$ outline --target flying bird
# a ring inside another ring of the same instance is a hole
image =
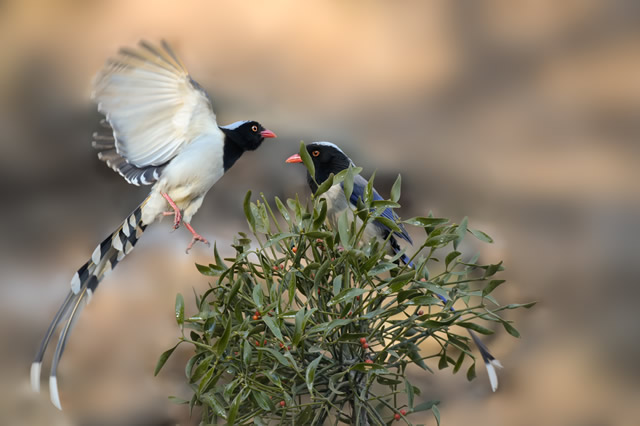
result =
[[[165,215],[173,216],[174,230],[182,224],[193,234],[186,252],[198,241],[210,243],[191,226],[191,219],[200,207],[207,192],[240,157],[244,152],[256,150],[266,138],[276,138],[275,134],[255,121],[240,121],[224,126],[219,126],[208,95],[197,82],[193,80],[179,59],[164,40],[158,47],[143,41],[135,48],[122,48],[114,58],[109,59],[94,81],[92,97],[103,116],[107,134],[94,134],[93,146],[100,151],[98,157],[130,183],[136,185],[153,185],[149,194],[115,231],[97,246],[89,260],[76,272],[71,281],[71,289],[48,329],[31,367],[31,383],[34,390],[39,391],[41,365],[47,347],[56,329],[62,325],[51,367],[49,384],[51,402],[61,410],[56,373],[72,325],[82,307],[90,300],[101,280],[133,249],[147,226]]]
[[[307,172],[307,180],[311,190],[314,194],[319,185],[328,179],[331,174],[336,174],[354,164],[352,160],[335,144],[328,142],[313,142],[305,146],[313,162],[315,171],[315,181]],[[330,223],[335,227],[339,216],[345,211],[349,212],[356,208],[359,199],[363,199],[368,182],[359,174],[354,177],[353,190],[348,202],[345,195],[342,182],[335,184],[321,196],[327,201],[327,217]],[[367,224],[363,237],[364,242],[376,238],[381,241],[388,240],[390,254],[399,254],[402,249],[398,241],[400,239],[412,244],[412,240],[394,212],[389,207],[382,212],[382,216],[395,222],[401,232],[393,231],[381,222],[374,220]],[[487,370],[492,390],[496,390],[498,386],[496,367],[501,368],[501,363],[490,353],[488,349],[476,334],[472,330],[468,330],[471,337],[480,352]],[[286,159],[286,163],[302,163],[302,159],[299,154],[294,154]],[[414,266],[406,254],[402,253],[400,259],[412,268]],[[384,200],[374,188],[373,193],[373,200]],[[445,305],[448,301],[444,296],[435,294]],[[455,311],[453,307],[450,311]]]

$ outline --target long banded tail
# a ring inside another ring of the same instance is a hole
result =
[[[79,312],[90,300],[102,279],[133,249],[146,227],[142,222],[142,209],[148,198],[130,214],[116,230],[97,246],[89,260],[76,272],[71,281],[71,289],[46,332],[31,368],[31,384],[34,391],[39,391],[41,366],[47,348],[56,329],[62,325],[51,366],[50,377],[50,397],[53,404],[60,410],[61,406],[58,392],[56,372],[73,324],[78,317]]]

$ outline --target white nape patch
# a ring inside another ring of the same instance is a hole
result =
[[[355,165],[351,159],[344,153],[344,151],[335,144],[327,141],[317,141],[309,144],[310,145],[318,145],[322,146],[331,147],[335,149],[341,153],[346,157],[347,157],[353,166],[355,167]]]
[[[128,224],[128,221],[126,221],[123,223],[122,230],[123,232],[126,237],[129,237],[131,232],[131,230]]]
[[[31,380],[31,387],[34,392],[39,392],[40,390],[40,384],[41,366],[41,362],[33,362],[31,366],[30,376]]]
[[[59,396],[57,382],[57,378],[54,376],[50,376],[49,384],[50,392],[50,399],[53,405],[57,408],[62,411],[62,409]]]
[[[74,294],[78,294],[78,293],[80,290],[81,284],[79,274],[76,272],[73,277],[71,281],[71,288]]]
[[[497,374],[495,368],[495,367],[499,368],[503,368],[502,364],[497,360],[494,359],[489,362],[485,364],[488,374],[489,377],[492,390],[494,392],[497,390],[498,386],[498,381]]]
[[[100,245],[98,245],[92,254],[91,259],[93,263],[97,265],[100,261],[101,250],[100,249]]]
[[[244,120],[246,121],[237,121],[228,125],[222,126],[219,127],[222,128],[229,130],[234,130],[246,123],[249,121]]]

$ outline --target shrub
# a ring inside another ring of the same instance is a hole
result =
[[[400,254],[390,258],[383,241],[360,243],[364,227],[370,220],[385,220],[379,216],[386,207],[399,208],[400,180],[395,183],[389,201],[372,201],[372,177],[365,195],[355,212],[360,221],[349,221],[346,214],[341,217],[336,230],[326,227],[327,204],[320,196],[332,185],[343,180],[347,197],[357,169],[349,168],[321,185],[307,207],[297,199],[275,200],[275,209],[263,195],[253,203],[248,191],[243,206],[253,237],[241,232],[232,245],[236,256],[222,260],[215,246],[213,264],[196,266],[201,273],[212,278],[208,291],[195,297],[198,313],[185,318],[183,297],[178,293],[174,312],[183,335],[175,346],[162,354],[156,369],[156,375],[178,345],[188,343],[196,350],[184,369],[194,395],[185,404],[202,407],[202,423],[254,424],[305,424],[344,423],[360,425],[384,424],[397,420],[410,424],[411,413],[431,409],[439,424],[438,401],[413,404],[420,391],[405,375],[410,363],[432,373],[427,361],[441,369],[451,366],[454,373],[464,368],[469,381],[475,377],[475,359],[464,331],[465,327],[482,334],[494,333],[485,323],[501,323],[509,334],[519,337],[513,325],[499,315],[503,310],[530,306],[534,304],[500,306],[490,293],[505,281],[492,278],[503,269],[502,264],[480,264],[477,256],[466,258],[458,249],[462,240],[470,234],[487,243],[492,241],[485,233],[468,227],[466,218],[458,224],[431,215],[406,220],[402,223],[423,228],[426,235],[412,257],[415,269],[398,262]],[[422,343],[430,339],[438,344],[432,354],[419,350]],[[436,295],[445,296],[449,301],[445,306]]]

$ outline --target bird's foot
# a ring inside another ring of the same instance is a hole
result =
[[[185,225],[190,232],[191,232],[193,236],[192,240],[188,246],[187,245],[186,253],[188,254],[189,251],[193,246],[196,242],[200,241],[204,243],[208,246],[210,247],[210,244],[208,240],[207,240],[195,231],[194,229],[189,223],[185,222]]]
[[[163,216],[172,215],[173,213],[174,217],[174,230],[178,228],[179,227],[182,220],[182,215],[180,210],[176,204],[169,196],[167,193],[161,193],[161,194],[166,200],[174,211],[172,212],[163,212]]]

